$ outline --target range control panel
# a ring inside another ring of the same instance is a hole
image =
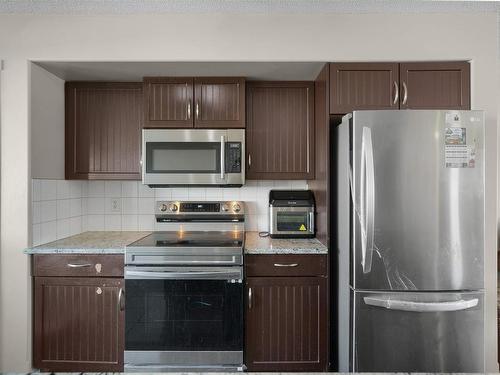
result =
[[[235,214],[244,214],[244,202],[238,201],[198,202],[191,201],[189,202],[181,201],[156,201],[155,213],[158,215],[179,214],[179,215],[200,214],[222,215]]]

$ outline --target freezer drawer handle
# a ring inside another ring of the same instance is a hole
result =
[[[389,298],[363,297],[365,304],[378,307],[382,307],[387,309],[394,310],[417,312],[437,312],[456,311],[465,310],[477,306],[479,301],[477,298],[466,300],[439,302],[419,302],[395,300]]]

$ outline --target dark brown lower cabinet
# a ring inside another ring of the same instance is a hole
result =
[[[124,280],[120,278],[76,277],[35,277],[34,340],[34,367],[44,372],[123,372],[124,330],[124,320],[123,297]]]
[[[248,277],[246,281],[247,302],[245,363],[249,371],[278,371],[282,372],[295,371],[326,371],[327,367],[326,282],[326,277]]]

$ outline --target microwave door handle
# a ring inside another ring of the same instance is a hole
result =
[[[315,230],[314,223],[314,212],[312,211],[309,212],[309,217],[310,224],[309,226],[311,234],[312,232],[313,234]]]
[[[221,146],[220,144],[221,149],[220,166],[220,178],[223,179],[225,178],[225,136],[222,135],[221,138]]]

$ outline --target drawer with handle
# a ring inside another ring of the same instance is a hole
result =
[[[77,277],[123,277],[124,273],[124,255],[93,255],[71,254],[35,254],[33,262],[33,276],[54,276]]]
[[[327,255],[319,255],[301,254],[299,255],[285,254],[270,255],[246,255],[244,260],[245,264],[246,276],[262,276],[266,277],[279,276],[326,276],[327,272]]]

